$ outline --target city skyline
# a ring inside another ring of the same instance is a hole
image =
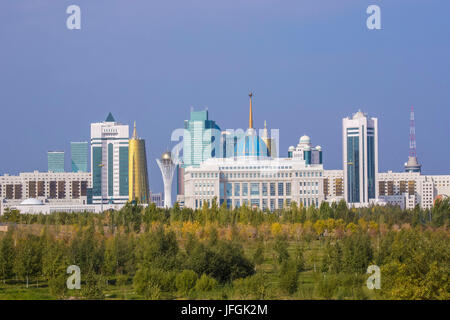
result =
[[[247,92],[254,91],[255,127],[262,128],[266,119],[270,128],[279,128],[281,156],[306,133],[324,148],[324,166],[328,169],[342,169],[341,119],[360,109],[379,119],[379,171],[403,171],[409,149],[409,111],[412,104],[415,108],[417,153],[424,174],[447,174],[450,155],[448,144],[450,110],[447,106],[449,100],[450,40],[439,35],[450,28],[445,17],[450,5],[436,1],[383,3],[383,29],[370,32],[365,26],[365,10],[372,1],[351,1],[341,4],[327,0],[318,5],[313,2],[274,4],[269,2],[247,3],[236,6],[227,3],[215,4],[202,1],[192,7],[180,1],[175,9],[167,4],[152,5],[145,1],[136,1],[132,8],[123,2],[112,8],[104,1],[83,4],[84,25],[79,32],[69,32],[60,22],[61,12],[65,11],[68,3],[45,1],[30,8],[20,3],[0,3],[1,12],[12,12],[0,20],[7,31],[0,36],[5,46],[0,53],[0,84],[3,89],[0,101],[6,122],[0,127],[0,142],[10,154],[0,160],[0,173],[16,173],[35,170],[45,171],[47,167],[46,151],[63,149],[69,156],[68,141],[89,141],[89,123],[102,120],[109,111],[123,123],[131,124],[138,119],[142,137],[146,139],[150,187],[154,192],[162,190],[162,180],[155,160],[170,144],[170,134],[174,128],[182,128],[192,105],[197,111],[208,107],[211,119],[216,120],[222,129],[247,127]],[[173,18],[169,21],[157,17],[170,13]],[[119,23],[111,23],[111,19],[118,18],[117,12],[121,12]],[[204,12],[216,12],[215,20]],[[68,157],[65,170],[70,170]],[[11,140],[12,132],[19,136]]]
[[[162,181],[159,170],[155,173],[149,173],[149,190],[153,193],[162,192],[164,189]],[[330,156],[326,149],[324,159],[324,169],[331,170],[343,170],[342,154],[342,150],[340,152],[341,153],[340,166],[336,167],[328,167],[327,164],[334,161],[330,161],[330,159],[326,159]],[[404,157],[406,160],[402,163],[396,164],[396,169],[388,168],[384,170],[379,168],[377,172],[388,172],[386,171],[403,172],[404,170],[404,166],[408,157],[408,152]],[[68,153],[65,148],[60,148],[60,151],[45,151],[43,156],[50,153],[62,153],[64,157],[70,157],[70,152],[71,146],[68,142]],[[286,148],[284,151],[281,146],[279,151],[280,157],[288,157],[289,148]],[[72,172],[71,161],[64,161],[65,168],[65,172]],[[147,166],[153,166],[155,158],[148,156],[149,152],[147,149]],[[36,170],[43,172],[48,171],[48,169],[34,168],[27,169],[20,172],[32,172]],[[447,174],[447,171],[441,172],[436,171],[432,173],[427,172],[425,163],[425,172],[421,172],[424,174]],[[282,135],[283,130],[281,127],[280,132],[280,142],[279,140],[280,146],[286,145],[286,142],[283,142]],[[206,109],[195,110],[194,113],[200,113],[204,111],[211,112],[210,108],[204,108]],[[170,149],[183,140],[178,141],[174,141],[169,143]],[[15,174],[17,173],[11,170],[9,171],[5,170],[4,172],[0,172],[0,174]],[[88,153],[88,168],[92,167],[90,163],[91,161],[92,155]],[[230,129],[241,129],[245,132],[245,129],[239,128],[235,128],[226,126],[221,128],[228,128],[221,131],[224,131]],[[210,121],[217,123],[218,126],[222,126],[221,125],[220,121],[216,121],[215,119],[210,117]],[[350,116],[357,114],[359,112],[367,113],[362,110],[355,110]],[[299,137],[294,137],[292,145],[294,146]],[[173,194],[176,194],[176,185],[172,185]],[[128,123],[124,123],[121,121],[119,121],[121,126],[122,125],[129,127]],[[263,127],[259,127],[256,123],[255,127],[258,131],[263,129]],[[380,162],[382,162],[382,152],[379,152],[380,156]],[[326,143],[320,142],[315,139],[318,143],[322,145],[326,145]],[[421,160],[420,152],[418,152],[417,158]],[[152,141],[153,140],[150,136],[150,139],[143,137],[143,139]],[[101,121],[94,120],[90,123],[101,122]],[[160,180],[161,188],[158,188],[159,185],[158,180]],[[248,111],[248,104],[247,106],[246,105],[247,109],[242,112]],[[163,151],[159,150],[155,151],[160,153]],[[109,112],[108,117],[113,113]],[[269,126],[269,129],[276,129]],[[339,140],[342,142],[342,135]],[[406,143],[409,149],[408,140]],[[342,125],[340,130],[342,134]],[[46,157],[46,166],[48,161]],[[192,107],[190,112],[193,112]],[[289,146],[292,144],[287,143]],[[375,116],[370,114],[369,116]],[[333,154],[332,157],[336,157]],[[89,169],[88,172],[92,172]],[[187,117],[185,121],[189,118]],[[308,134],[307,132],[303,134]],[[150,179],[150,174],[152,176]],[[155,188],[154,186],[158,186]],[[112,120],[116,121],[115,119]],[[409,113],[406,114],[409,115]],[[176,130],[176,128],[173,129]],[[342,146],[341,144],[341,150]]]

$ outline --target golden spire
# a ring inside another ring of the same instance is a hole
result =
[[[132,139],[136,139],[138,138],[136,126],[136,121],[134,121],[134,127],[133,132]]]
[[[252,97],[253,95],[251,91],[249,94],[250,99],[250,103],[249,120],[249,129],[253,129],[253,123],[252,106]]]

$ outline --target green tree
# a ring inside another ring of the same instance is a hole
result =
[[[139,244],[136,248],[136,257],[140,266],[156,268],[167,270],[179,269],[181,263],[178,255],[179,249],[175,234],[174,232],[165,232],[162,226],[155,231],[147,233],[140,237]]]
[[[19,239],[18,244],[16,257],[15,262],[15,271],[21,278],[26,280],[26,289],[29,285],[29,278],[36,276],[41,272],[42,261],[41,260],[41,248],[40,241],[39,237],[32,235],[27,235],[26,237]]]
[[[295,260],[284,261],[280,269],[279,276],[279,285],[281,290],[286,293],[290,295],[294,294],[298,288],[298,281],[299,273],[297,264]]]
[[[264,261],[265,260],[264,255],[264,244],[262,240],[261,239],[258,243],[257,247],[253,255],[253,263],[257,266],[261,265]]]
[[[83,285],[82,283],[81,292],[82,296],[86,299],[91,300],[101,300],[105,298],[104,292],[105,284],[105,280],[101,275],[97,275],[92,272],[88,272],[85,279],[85,283]]]
[[[195,286],[195,290],[198,291],[204,291],[202,292],[210,291],[216,287],[217,286],[217,282],[214,278],[210,277],[205,274],[203,274],[197,281]]]
[[[272,294],[272,290],[268,276],[262,273],[257,273],[249,277],[237,279],[233,283],[233,288],[238,294],[241,299],[252,298],[259,300],[268,299]]]
[[[349,273],[365,273],[367,268],[372,260],[373,258],[373,251],[371,245],[370,237],[366,233],[358,232],[345,238],[342,242],[342,257],[343,271]]]
[[[207,243],[202,243],[191,239],[187,246],[187,254],[184,268],[193,270],[198,274],[205,274],[214,278],[222,283],[239,278],[243,278],[248,276],[254,274],[254,266],[245,256],[241,245],[233,241],[218,240],[216,244],[212,246]]]
[[[277,235],[275,239],[274,248],[276,255],[277,262],[280,264],[289,259],[288,246],[288,244],[285,236],[281,235]]]
[[[198,277],[196,273],[194,271],[190,270],[183,270],[181,273],[176,276],[176,280],[175,281],[177,290],[184,294],[188,295],[195,286],[198,278]]]
[[[14,245],[14,241],[12,235],[12,231],[8,231],[6,235],[0,240],[0,279],[2,279],[4,284],[7,279],[11,278],[13,274],[14,260],[15,254]]]
[[[54,296],[59,297],[57,298],[62,299],[66,296],[67,290],[66,280],[67,280],[66,276],[63,274],[58,274],[48,280],[48,286],[51,294]]]

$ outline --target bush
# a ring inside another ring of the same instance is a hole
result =
[[[188,294],[194,287],[197,281],[198,277],[196,273],[194,271],[190,270],[185,270],[176,276],[175,284],[178,291],[184,294]]]
[[[146,268],[140,268],[133,279],[133,284],[135,289],[138,294],[143,295],[147,299],[157,299],[161,292],[171,292],[175,291],[175,272],[166,272],[160,269]]]
[[[323,275],[325,276],[321,279],[320,279],[316,287],[316,291],[317,295],[328,300],[332,298],[337,288],[338,284],[335,278],[329,275]]]
[[[206,243],[196,242],[190,241],[188,255],[185,265],[186,269],[194,270],[198,274],[205,274],[214,278],[221,283],[240,278],[244,278],[255,273],[254,266],[244,255],[243,248],[239,245],[230,241],[219,240],[214,246]]]
[[[98,300],[106,298],[103,292],[104,288],[105,280],[104,278],[91,272],[89,274],[88,272],[86,279],[86,283],[82,286],[81,293],[84,298],[90,300]]]
[[[217,285],[217,281],[213,278],[208,276],[204,274],[197,280],[195,287],[196,290],[199,291],[204,291],[202,292],[211,291]]]
[[[63,274],[50,278],[48,281],[48,286],[52,295],[57,297],[60,299],[64,298],[66,293],[66,276]]]
[[[262,273],[258,273],[254,275],[243,279],[238,279],[233,282],[233,286],[240,298],[246,299],[247,298],[252,298],[260,300],[264,299],[268,299],[271,295],[271,289],[268,277]]]
[[[288,244],[286,238],[286,237],[279,235],[275,238],[274,250],[276,253],[277,258],[277,262],[280,263],[280,264],[289,259],[289,254],[287,248],[288,248]]]
[[[290,295],[294,294],[297,291],[298,287],[298,280],[299,274],[297,265],[295,261],[284,262],[280,271],[279,282],[280,289],[286,293]]]

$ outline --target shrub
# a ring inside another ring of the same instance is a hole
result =
[[[197,281],[195,288],[198,291],[211,291],[217,284],[217,282],[214,278],[210,277],[206,276],[208,275],[203,274]]]
[[[86,282],[82,287],[81,291],[82,295],[85,299],[91,300],[95,300],[104,299],[105,297],[103,292],[105,279],[102,277],[91,272],[89,273],[88,273],[86,278]]]
[[[194,287],[197,281],[198,277],[196,273],[194,271],[190,270],[185,270],[181,272],[181,273],[177,275],[175,281],[176,287],[181,293],[188,294]]]
[[[274,251],[275,251],[277,256],[277,260],[280,264],[289,259],[289,254],[287,248],[288,248],[288,244],[286,238],[286,237],[280,235],[275,238]]]
[[[139,269],[133,279],[133,284],[135,289],[138,294],[143,295],[147,299],[158,299],[154,297],[156,297],[162,292],[171,292],[175,291],[175,272],[166,272],[159,269],[147,268],[143,268]],[[159,291],[158,295],[154,294]]]
[[[317,295],[328,300],[332,298],[337,288],[337,282],[334,277],[327,275],[329,276],[325,276],[321,279],[319,281],[316,287],[316,291]]]
[[[260,300],[269,298],[271,295],[271,290],[270,283],[267,276],[262,273],[258,273],[254,275],[243,279],[238,279],[233,282],[233,286],[240,298],[252,298]]]
[[[189,244],[189,248],[188,257],[185,264],[186,269],[194,270],[198,274],[205,274],[214,278],[222,283],[239,278],[244,278],[255,273],[254,266],[244,255],[243,248],[239,245],[230,241],[224,241],[218,240],[216,245],[210,245],[206,243],[197,242]]]
[[[299,275],[298,268],[295,262],[296,261],[290,261],[284,263],[280,271],[279,284],[281,290],[290,295],[294,294],[297,291],[298,287],[298,279]]]

